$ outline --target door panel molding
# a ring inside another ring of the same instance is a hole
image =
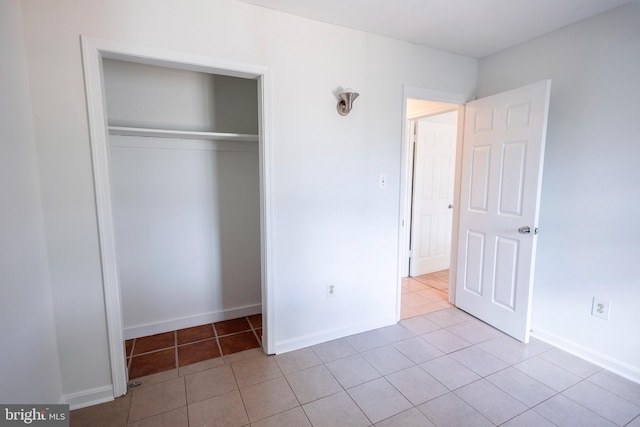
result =
[[[551,81],[547,80],[468,103],[463,143],[461,193],[462,206],[459,212],[460,246],[465,249],[464,257],[459,257],[458,269],[466,272],[457,276],[455,305],[521,341],[528,342],[529,337],[536,241],[535,232],[526,233],[525,229],[533,230],[537,228]],[[486,236],[481,243],[477,237],[472,245],[470,236],[482,235]]]

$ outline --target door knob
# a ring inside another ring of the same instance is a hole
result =
[[[518,229],[518,232],[521,234],[531,234],[532,229],[528,226],[523,226]],[[534,235],[537,235],[538,233],[538,228],[534,228],[533,231]]]

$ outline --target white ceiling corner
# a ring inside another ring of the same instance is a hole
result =
[[[405,41],[474,58],[481,58],[562,27],[635,0],[239,0],[244,2],[295,15]]]

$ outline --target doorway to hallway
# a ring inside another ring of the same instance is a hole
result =
[[[463,120],[463,100],[456,102],[456,97],[446,97],[441,100],[450,102],[432,101],[431,93],[417,90],[412,96],[408,91],[405,101],[405,126],[404,139],[402,203],[403,210],[401,232],[400,269],[401,289],[399,301],[399,318],[404,319],[451,307],[454,295],[450,295],[450,284],[455,270],[450,270],[452,247],[454,241],[454,199],[457,195],[456,171],[459,166],[457,155],[459,148],[458,134],[459,128],[458,119]]]
[[[449,282],[449,269],[414,277],[408,277],[402,278],[402,289],[401,320],[417,316],[452,307],[448,300]]]
[[[413,138],[409,141],[413,154],[411,189],[409,247],[409,276],[414,277],[449,269],[451,258],[452,229],[455,173],[458,112],[455,110],[443,113],[439,112],[412,120],[409,125],[413,130]],[[458,107],[446,105],[438,106],[438,110]]]

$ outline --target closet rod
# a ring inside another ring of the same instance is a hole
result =
[[[251,134],[223,133],[219,132],[208,132],[156,129],[131,127],[113,126],[109,126],[109,135],[129,136],[150,137],[188,139],[211,140],[237,141],[240,142],[259,142],[259,135]]]

